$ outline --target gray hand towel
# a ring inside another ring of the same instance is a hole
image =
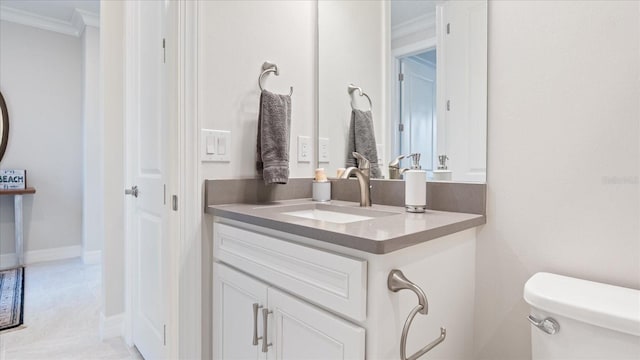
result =
[[[291,114],[291,97],[288,95],[280,95],[264,90],[261,93],[258,123],[256,167],[258,172],[262,174],[265,184],[287,184],[289,175],[289,145]]]
[[[378,160],[377,149],[371,111],[365,111],[354,109],[352,111],[348,135],[347,145],[346,164],[347,167],[357,167],[357,160],[351,155],[354,151],[359,153],[369,160],[371,165],[370,174],[371,178],[381,178],[381,172],[377,164]]]

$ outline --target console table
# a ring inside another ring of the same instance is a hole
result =
[[[25,189],[16,189],[8,190],[0,189],[0,196],[10,195],[14,197],[15,227],[15,249],[19,266],[24,265],[24,255],[23,232],[23,195],[35,194],[36,190],[32,186]]]

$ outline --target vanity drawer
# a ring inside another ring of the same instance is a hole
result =
[[[220,261],[233,266],[253,276],[307,300],[358,321],[366,320],[367,261],[344,256],[300,245],[268,235],[258,233],[216,222],[214,226],[214,257]]]

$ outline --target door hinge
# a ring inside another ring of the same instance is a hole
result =
[[[166,205],[166,184],[164,184],[163,187],[163,205]]]
[[[178,209],[178,196],[176,195],[172,195],[172,210],[177,211]]]
[[[166,63],[166,39],[163,38],[162,40],[163,56],[163,63]]]
[[[404,75],[403,73],[399,73],[398,75],[398,79],[399,81],[403,81],[404,79]]]
[[[163,327],[163,345],[166,346],[166,323]]]
[[[446,105],[446,110],[449,111],[450,111],[450,107],[451,103],[450,105],[450,100],[447,100]]]
[[[400,132],[404,131],[404,124],[400,123],[398,126],[399,133]]]
[[[446,33],[449,34],[450,34],[450,25],[452,24],[448,23],[447,22],[446,29]]]

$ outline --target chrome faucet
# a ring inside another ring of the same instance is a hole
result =
[[[415,165],[419,163],[420,153],[411,153],[413,154],[401,155],[399,156],[389,163],[389,175],[390,179],[401,179],[402,174],[411,169],[407,168],[400,168],[399,161],[405,158],[411,158],[414,165],[410,168],[413,169]]]
[[[362,207],[371,206],[372,204],[371,200],[370,185],[370,161],[356,151],[351,154],[358,160],[358,168],[354,167],[350,167],[346,168],[341,177],[343,179],[348,179],[352,174],[355,175],[358,180],[359,185],[360,189],[360,206]]]
[[[389,172],[389,178],[392,179],[401,179],[401,175],[406,171],[409,169],[405,168],[400,168],[400,160],[401,160],[411,155],[400,155],[390,162],[388,166]]]

